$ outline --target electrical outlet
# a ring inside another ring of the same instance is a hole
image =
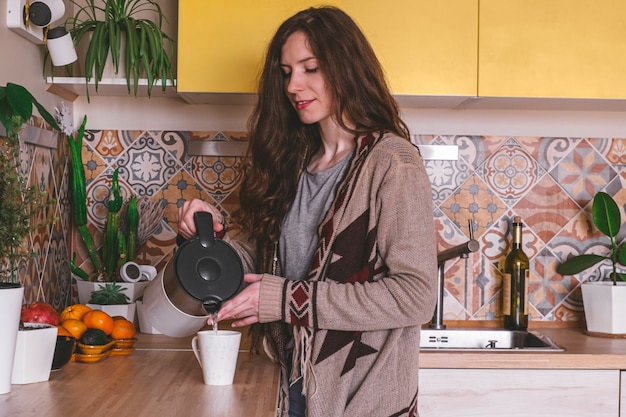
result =
[[[17,33],[21,36],[36,44],[43,44],[43,28],[34,25],[30,25],[26,29],[24,19],[24,9],[29,0],[7,0],[7,27]]]

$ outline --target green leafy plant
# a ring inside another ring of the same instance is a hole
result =
[[[127,247],[137,248],[137,234],[138,222],[131,222],[129,233],[120,229],[120,215],[123,203],[118,177],[118,169],[113,172],[107,218],[104,233],[103,245],[100,251],[96,246],[93,238],[88,228],[87,211],[86,184],[84,168],[82,157],[82,146],[87,117],[85,116],[77,133],[73,136],[67,135],[72,164],[71,183],[75,224],[88,252],[89,257],[93,264],[95,271],[91,276],[75,264],[76,254],[72,258],[70,265],[72,272],[79,277],[86,280],[96,280],[103,276],[107,282],[117,280],[119,270],[126,260],[132,260],[137,255],[135,250],[128,258]],[[126,210],[129,217],[134,219],[138,217],[136,201],[136,196],[132,196]],[[126,235],[131,238],[128,242]]]
[[[99,289],[91,293],[91,298],[89,302],[92,304],[104,305],[125,304],[129,304],[130,300],[128,296],[122,292],[127,289],[116,283],[106,283],[103,285],[99,285]]]
[[[119,271],[125,262],[135,260],[139,249],[143,246],[156,230],[162,219],[165,207],[157,203],[153,203],[146,197],[139,198],[133,194],[125,203],[119,183],[119,174],[117,169],[113,172],[107,208],[107,217],[103,234],[103,243],[101,248],[97,248],[88,226],[87,211],[86,182],[85,170],[82,158],[82,149],[87,117],[85,116],[78,131],[73,135],[67,135],[71,158],[71,186],[75,228],[77,228],[95,270],[90,274],[76,264],[76,256],[75,252],[70,262],[71,271],[78,277],[90,281],[106,281],[111,282],[120,280]]]
[[[30,119],[34,106],[42,117],[56,130],[61,130],[52,116],[32,95],[24,86],[8,82],[5,86],[0,86],[0,121],[5,128],[6,134],[4,140],[0,139],[0,199],[0,281],[18,282],[16,273],[20,260],[32,256],[32,252],[23,243],[26,236],[37,226],[34,221],[34,217],[38,211],[44,208],[47,203],[47,196],[35,186],[28,187],[20,169],[20,152],[19,133],[23,125]]]
[[[618,279],[626,282],[626,274],[617,272],[617,265],[626,266],[626,242],[619,244],[617,238],[621,225],[621,214],[618,206],[612,197],[604,192],[599,192],[594,196],[592,207],[592,214],[593,222],[597,229],[609,238],[610,244],[610,251],[609,255],[586,254],[575,256],[568,259],[557,268],[558,272],[563,275],[574,275],[595,266],[601,262],[606,261],[611,262],[612,270],[610,277],[615,286]]]
[[[86,0],[79,3],[75,0],[70,1],[78,7],[74,16],[68,20],[67,26],[76,46],[84,40],[88,43],[84,64],[85,75],[87,83],[93,78],[97,92],[109,54],[118,73],[123,51],[125,62],[124,72],[130,95],[132,82],[134,95],[137,95],[139,78],[143,76],[147,79],[149,97],[153,87],[160,78],[162,90],[166,90],[168,79],[174,84],[174,79],[171,58],[174,54],[174,40],[162,30],[163,21],[167,21],[159,5],[153,0]],[[141,16],[153,13],[158,18],[156,22]],[[89,90],[87,86],[87,96],[89,99]]]

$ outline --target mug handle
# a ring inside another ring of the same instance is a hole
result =
[[[199,355],[198,342],[198,337],[197,335],[193,337],[191,341],[191,346],[195,356],[201,367],[202,367],[202,362]]]

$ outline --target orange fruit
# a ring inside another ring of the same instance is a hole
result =
[[[88,328],[97,329],[104,331],[106,335],[111,335],[113,330],[114,322],[113,318],[108,314],[101,310],[93,310],[88,312],[84,315],[82,320]]]
[[[67,307],[62,311],[60,315],[61,321],[64,321],[68,319],[76,319],[81,320],[86,313],[92,310],[91,308],[86,305],[82,304],[75,304]]]
[[[57,325],[58,331],[57,335],[60,336],[68,336],[72,337],[72,334],[65,328],[61,325]]]
[[[114,326],[111,335],[112,339],[130,339],[134,337],[136,333],[136,330],[133,323],[126,319],[119,319],[114,321]]]
[[[80,339],[87,329],[87,325],[83,321],[76,319],[69,319],[62,321],[61,326],[63,328],[73,336],[76,340]]]

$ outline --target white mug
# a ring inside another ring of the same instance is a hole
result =
[[[236,331],[220,330],[216,333],[212,330],[204,330],[199,332],[192,338],[191,345],[194,353],[202,369],[204,383],[208,385],[230,385],[233,383],[239,350],[241,333]]]

